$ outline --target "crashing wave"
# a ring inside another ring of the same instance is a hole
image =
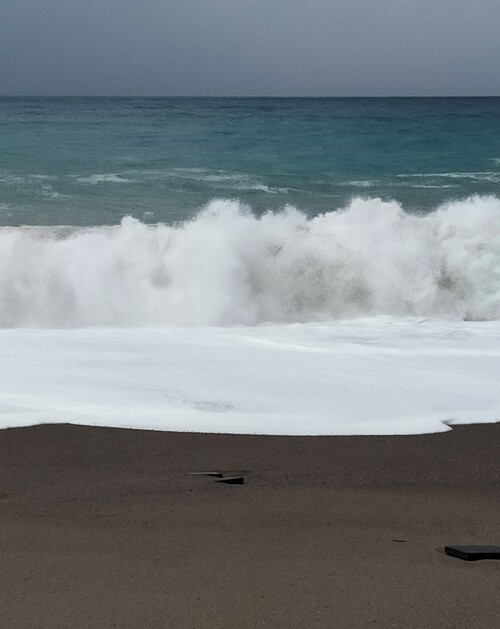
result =
[[[500,199],[493,197],[475,197],[462,201],[451,202],[426,215],[407,214],[398,203],[372,199],[354,199],[346,209],[309,218],[292,207],[258,217],[242,204],[226,200],[214,200],[194,219],[178,225],[147,225],[129,217],[124,218],[119,226],[84,229],[0,228],[0,327],[46,327],[184,325],[252,325],[264,322],[292,323],[376,315],[439,317],[478,320],[500,319]]]

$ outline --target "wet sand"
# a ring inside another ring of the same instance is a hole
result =
[[[465,562],[443,554],[444,544],[500,544],[500,424],[458,427],[444,434],[404,437],[274,437],[186,434],[53,425],[0,431],[0,625],[1,629],[118,628],[311,628],[391,627],[404,628],[442,627],[475,629],[499,626],[500,561]],[[208,477],[186,475],[204,469],[245,475],[244,486],[223,485]]]

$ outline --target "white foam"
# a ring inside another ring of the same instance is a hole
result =
[[[368,188],[373,187],[379,185],[380,182],[371,180],[351,180],[353,181],[349,181],[341,182],[340,185],[345,186],[363,188]]]
[[[184,169],[176,168],[171,171],[153,171],[164,176],[173,176],[179,178],[205,183],[211,185],[215,188],[230,188],[242,192],[260,191],[271,194],[284,193],[288,192],[288,188],[276,188],[268,186],[247,174],[226,172],[227,171],[211,171],[204,169]]]
[[[78,228],[0,228],[0,414],[0,428],[44,422],[64,422],[170,430],[279,434],[402,434],[448,430],[448,424],[500,421],[500,200],[490,197],[451,203],[426,216],[407,215],[398,204],[372,199],[354,200],[346,210],[309,219],[292,208],[258,218],[237,203],[217,200],[193,220],[177,226],[148,226],[129,218],[118,227]]]
[[[439,178],[456,180],[454,179],[464,179],[476,182],[499,183],[500,181],[500,172],[492,171],[482,171],[478,172],[451,172],[429,173],[410,173],[397,175],[397,177],[404,178]]]
[[[77,177],[77,181],[84,183],[88,183],[94,185],[102,183],[130,183],[130,179],[127,178],[122,175],[113,173],[103,173],[101,174],[94,174],[89,176],[83,177]]]
[[[477,197],[459,202],[452,202],[425,216],[408,215],[396,202],[383,202],[377,199],[355,199],[345,211],[332,212],[310,219],[293,208],[256,218],[248,209],[233,201],[215,201],[193,220],[176,226],[149,226],[127,217],[120,226],[78,230],[50,230],[0,228],[0,327],[48,327],[178,325],[252,325],[270,321],[288,323],[382,315],[438,317],[475,320],[500,319],[500,200],[494,197]]]
[[[276,434],[403,434],[445,431],[450,423],[470,423],[500,421],[500,322],[484,323],[385,319],[351,322],[222,328],[102,329],[58,330],[0,330],[0,427],[19,426],[43,422],[68,422],[94,425],[180,431]]]
[[[30,184],[34,182],[38,183],[41,181],[53,181],[58,179],[58,177],[50,175],[35,174],[31,174],[21,175],[9,175],[7,174],[0,176],[0,182],[10,185],[19,185]]]

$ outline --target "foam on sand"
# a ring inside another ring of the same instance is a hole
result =
[[[1,367],[0,427],[59,422],[178,431],[278,434],[403,434],[445,431],[448,423],[471,423],[500,421],[500,323],[380,319],[347,322],[223,328],[212,327],[144,329],[0,330]]]

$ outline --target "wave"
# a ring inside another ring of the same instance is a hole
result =
[[[359,188],[370,188],[379,185],[380,182],[371,180],[354,180],[350,181],[341,182],[339,185],[343,186]],[[326,183],[325,181],[321,183]]]
[[[353,180],[351,181],[346,181],[339,184],[341,186],[356,188],[391,188],[389,189],[398,188],[407,188],[430,189],[439,189],[439,190],[459,187],[459,184],[447,184],[441,183],[437,184],[429,183],[413,183],[401,180],[396,182],[386,182],[374,180]],[[397,175],[397,177],[401,177],[401,175]]]
[[[407,214],[397,202],[385,202],[379,199],[354,199],[347,208],[310,218],[292,207],[257,217],[245,205],[229,200],[213,201],[192,220],[176,225],[147,225],[127,216],[117,227],[73,228],[0,228],[0,327],[49,327],[183,325],[252,325],[264,322],[304,322],[379,315],[437,317],[477,320],[500,320],[500,199],[493,197],[474,197],[449,203],[426,215]]]
[[[119,174],[113,173],[104,173],[100,174],[95,174],[85,177],[78,177],[77,180],[82,183],[88,183],[92,185],[96,185],[102,183],[130,183],[131,180]]]
[[[496,171],[483,171],[479,172],[449,172],[427,173],[415,173],[401,174],[395,175],[399,178],[432,178],[436,179],[467,180],[476,183],[500,183],[500,172]]]
[[[221,171],[215,171],[199,168],[176,168],[169,170],[130,170],[123,173],[100,173],[82,177],[71,175],[69,179],[74,179],[80,183],[95,185],[100,184],[118,183],[153,184],[164,181],[169,183],[178,180],[185,182],[192,182],[205,185],[214,189],[230,189],[241,192],[265,192],[270,194],[287,193],[288,189],[279,187],[275,188],[268,186],[256,178],[246,174]]]

